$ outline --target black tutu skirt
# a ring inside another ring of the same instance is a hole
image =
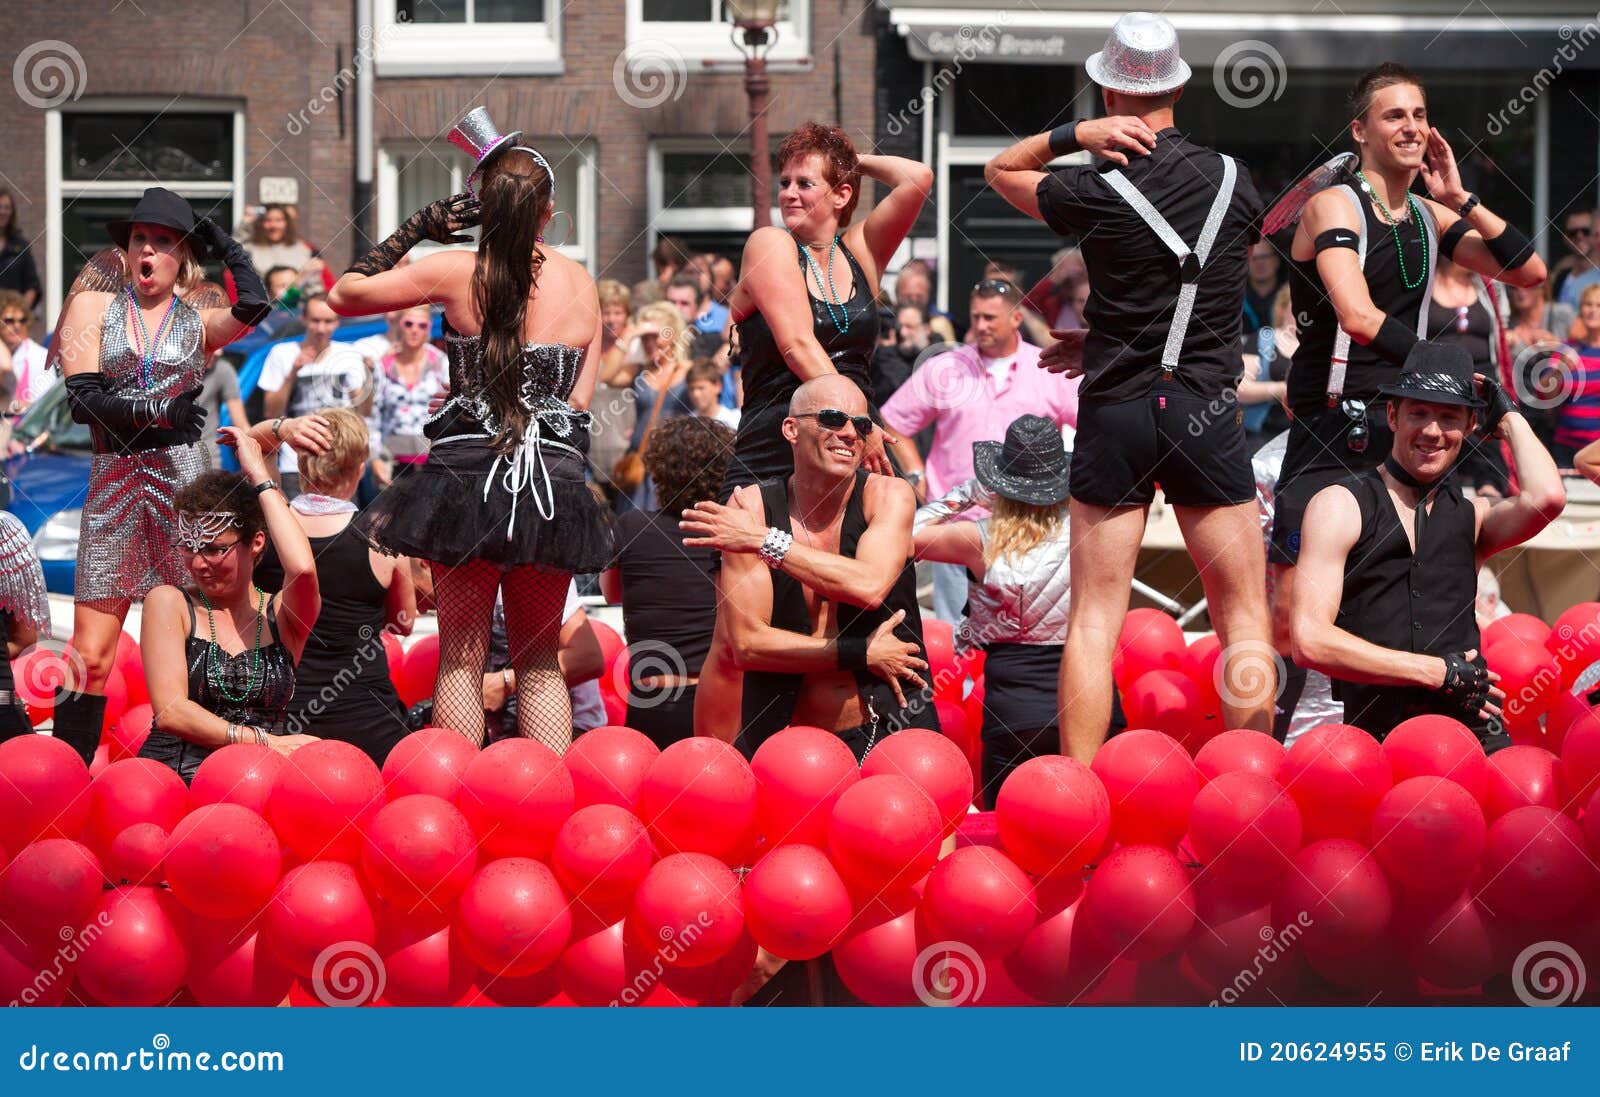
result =
[[[503,483],[508,467],[484,439],[436,441],[425,463],[386,489],[354,519],[352,526],[376,550],[453,566],[479,559],[505,567],[535,566],[552,572],[595,573],[610,565],[613,549],[611,516],[590,490],[585,480],[586,462],[583,453],[550,444],[540,447],[549,479],[549,500],[543,474],[537,473],[513,496]],[[546,519],[540,512],[541,500],[547,513],[553,500],[554,518]]]

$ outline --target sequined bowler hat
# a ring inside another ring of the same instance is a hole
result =
[[[502,135],[489,117],[486,108],[478,107],[469,112],[448,134],[449,141],[473,157],[476,165],[470,177],[476,179],[496,155],[512,147],[522,135],[520,130]]]
[[[1474,366],[1470,352],[1461,346],[1430,341],[1419,341],[1409,351],[1399,375],[1394,383],[1379,387],[1378,394],[1382,397],[1397,399],[1408,398],[1429,403],[1481,408],[1487,406],[1477,393]]]
[[[1050,420],[1036,415],[1024,415],[1012,422],[1007,430],[1004,442],[982,441],[973,443],[975,475],[981,484],[997,495],[1016,501],[1038,506],[1056,506],[1067,498],[1071,455],[1065,450],[1060,428]]]
[[[1160,15],[1133,11],[1120,17],[1109,34],[1104,49],[1090,56],[1085,63],[1089,77],[1104,88],[1130,95],[1160,95],[1180,88],[1190,79],[1191,69],[1180,57],[1176,30],[1170,21]]]

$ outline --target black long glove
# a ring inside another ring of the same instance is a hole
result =
[[[200,392],[198,388],[177,397],[161,398],[122,395],[111,391],[104,376],[97,372],[73,374],[65,379],[72,420],[79,423],[103,427],[123,435],[154,427],[181,432],[184,444],[192,444],[201,438],[207,418],[205,411],[194,403]]]
[[[391,269],[420,241],[429,240],[444,244],[470,243],[471,237],[458,234],[460,230],[477,224],[480,213],[479,201],[468,194],[463,193],[437,200],[419,210],[399,226],[390,236],[353,263],[346,271],[369,276]]]
[[[239,323],[254,327],[270,314],[271,306],[266,287],[247,251],[210,218],[202,217],[197,221],[195,233],[208,247],[213,256],[221,260],[233,278],[237,293],[237,299],[230,313]]]

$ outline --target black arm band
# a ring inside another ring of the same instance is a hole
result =
[[[1439,239],[1439,252],[1448,259],[1453,259],[1454,252],[1461,239],[1473,229],[1467,219],[1463,217],[1455,222]]]
[[[1345,228],[1336,227],[1328,229],[1317,235],[1313,242],[1314,246],[1314,252],[1318,254],[1331,248],[1342,247],[1354,250],[1359,250],[1359,236],[1355,231]]]
[[[1080,121],[1074,120],[1054,128],[1049,135],[1049,147],[1051,152],[1055,157],[1081,151],[1081,146],[1076,142],[1075,131]]]
[[[867,668],[868,639],[866,637],[845,635],[836,636],[837,668],[843,671],[855,671]]]
[[[120,432],[135,431],[150,427],[170,427],[167,413],[172,400],[120,395],[110,391],[105,377],[97,372],[73,374],[65,379],[71,417],[75,422],[93,426],[102,426]]]
[[[1388,360],[1398,365],[1403,365],[1409,352],[1419,341],[1414,331],[1392,317],[1385,317],[1381,327],[1369,344],[1371,348]]]
[[[1526,263],[1534,254],[1534,245],[1517,229],[1508,223],[1502,233],[1492,239],[1486,239],[1484,243],[1491,256],[1499,263],[1503,271],[1515,270]]]

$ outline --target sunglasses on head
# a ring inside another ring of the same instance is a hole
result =
[[[865,438],[873,431],[874,423],[869,416],[851,416],[844,412],[836,409],[823,409],[817,412],[797,414],[794,418],[815,418],[822,428],[832,431],[841,430],[848,423],[853,425],[858,436]]]
[[[1592,226],[1574,226],[1566,229],[1567,235],[1578,236],[1591,236],[1593,232]]]
[[[973,289],[973,293],[996,294],[1009,297],[1020,294],[1016,286],[1007,279],[986,278],[976,283]]]

